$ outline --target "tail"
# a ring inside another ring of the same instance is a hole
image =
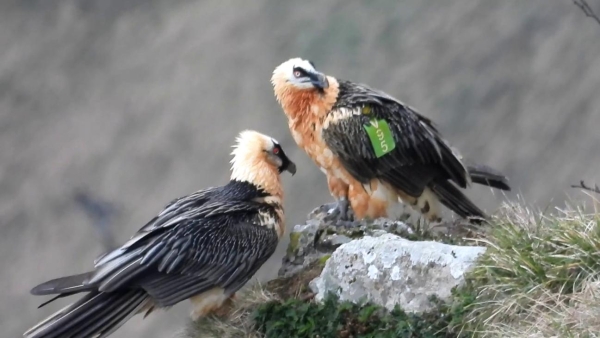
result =
[[[25,338],[56,338],[60,337],[79,338],[98,338],[107,337],[133,316],[152,304],[148,294],[141,289],[110,292],[91,291],[76,302],[66,307],[24,333]]]
[[[447,180],[433,181],[429,186],[431,190],[437,197],[441,203],[463,218],[473,218],[471,222],[480,223],[483,219],[487,219],[488,217],[484,212],[471,201],[455,186]]]
[[[487,166],[483,165],[470,165],[467,166],[472,182],[477,184],[484,185],[494,188],[507,191],[511,190],[510,186],[509,186],[507,177],[495,170]]]

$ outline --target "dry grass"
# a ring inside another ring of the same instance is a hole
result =
[[[561,210],[559,216],[546,216],[516,204],[505,206],[495,220],[495,224],[486,239],[479,241],[488,245],[488,250],[469,276],[477,295],[475,304],[466,320],[465,327],[477,331],[482,337],[600,337],[600,225],[600,215],[596,213],[588,214],[577,208]]]
[[[571,337],[600,337],[600,282],[596,279],[583,282],[583,290],[568,295],[546,292],[539,298],[532,300],[533,306],[529,310],[524,312],[516,322],[510,323],[492,323],[487,328],[488,336],[499,337],[513,337],[517,338],[531,337],[535,338],[550,337],[562,338]]]
[[[264,303],[278,299],[277,295],[269,291],[261,284],[257,283],[238,296],[233,303],[233,310],[225,317],[210,316],[188,324],[184,331],[177,336],[180,338],[212,338],[216,337],[231,338],[245,337],[252,338],[262,338],[261,334],[255,330],[252,315],[257,306]]]
[[[177,335],[178,338],[211,338],[215,337],[232,338],[244,337],[253,338],[259,338],[264,336],[256,331],[253,319],[253,315],[256,309],[261,305],[272,301],[292,299],[300,299],[305,300],[313,297],[308,287],[308,283],[319,275],[323,267],[323,262],[316,261],[301,273],[288,278],[281,278],[273,280],[265,284],[257,283],[247,289],[234,299],[231,310],[228,315],[224,317],[210,316],[188,324],[182,333]]]

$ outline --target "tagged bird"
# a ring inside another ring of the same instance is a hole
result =
[[[30,293],[37,295],[58,294],[54,299],[80,293],[86,293],[81,299],[61,310],[25,333],[25,337],[33,338],[74,337],[107,337],[137,313],[145,313],[144,317],[156,308],[167,308],[188,298],[194,307],[190,317],[195,320],[210,313],[217,312],[255,273],[273,253],[284,231],[283,193],[280,175],[284,170],[295,173],[296,167],[275,139],[254,131],[242,131],[239,136],[233,152],[231,180],[224,186],[209,188],[175,200],[143,227],[126,243],[119,248],[95,259],[93,271],[77,275],[58,278],[36,286]]]
[[[290,130],[295,141],[313,160],[326,175],[330,192],[337,202],[332,205],[330,217],[343,224],[350,219],[349,213],[350,207],[356,219],[386,217],[402,202],[410,205],[430,221],[440,221],[440,202],[463,218],[486,219],[486,214],[463,194],[458,188],[467,188],[472,182],[504,190],[510,190],[506,177],[487,166],[479,165],[468,166],[463,163],[462,158],[443,138],[430,119],[382,91],[364,85],[337,79],[317,71],[311,61],[293,58],[276,67],[271,78],[275,96],[287,117]]]

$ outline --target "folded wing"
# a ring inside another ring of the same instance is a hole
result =
[[[384,93],[365,86],[346,82],[340,82],[340,97],[330,113],[326,116],[322,134],[323,140],[351,174],[358,180],[365,183],[374,178],[382,179],[390,183],[395,187],[414,197],[419,197],[429,183],[436,179],[450,179],[463,188],[467,186],[469,178],[466,168],[449,146],[441,137],[431,121],[395,99]],[[368,133],[366,127],[389,130],[394,149],[379,157]]]

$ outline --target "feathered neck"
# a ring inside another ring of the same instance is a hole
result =
[[[272,82],[276,99],[283,108],[284,112],[291,121],[300,120],[311,115],[318,117],[323,117],[330,111],[337,100],[339,92],[339,82],[333,77],[327,76],[329,83],[329,87],[322,92],[315,90],[298,89],[284,79],[273,77]]]

